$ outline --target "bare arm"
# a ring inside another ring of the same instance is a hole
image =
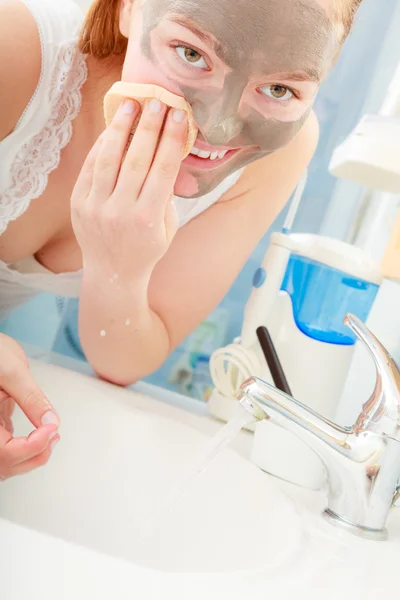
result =
[[[157,265],[150,278],[135,281],[125,294],[106,286],[96,286],[91,282],[84,283],[80,312],[80,332],[84,348],[91,365],[102,377],[120,384],[130,384],[156,370],[166,359],[168,355],[218,304],[226,293],[255,247],[288,200],[314,153],[318,137],[318,125],[313,115],[293,142],[284,149],[249,167],[239,182],[222,200],[179,231],[166,254]]]
[[[33,16],[23,3],[18,0],[3,0],[0,4],[0,142],[12,132],[36,88],[40,77],[41,67],[41,50],[39,34]]]

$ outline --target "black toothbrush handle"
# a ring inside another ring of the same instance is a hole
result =
[[[291,390],[287,380],[281,363],[270,335],[266,327],[262,326],[257,329],[256,333],[273,380],[276,388],[289,395],[292,396]]]

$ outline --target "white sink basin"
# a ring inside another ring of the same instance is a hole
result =
[[[26,476],[10,480],[1,488],[0,517],[21,525],[108,555],[125,559],[138,565],[169,572],[219,572],[282,567],[299,549],[301,526],[294,506],[268,477],[232,451],[223,451],[174,509],[163,518],[161,528],[143,542],[144,525],[159,508],[208,440],[205,435],[178,422],[147,412],[141,408],[154,409],[154,401],[133,392],[121,389],[67,370],[37,363],[32,366],[34,374],[61,416],[60,442],[48,466]]]
[[[48,466],[29,475],[2,483],[0,490],[0,597],[9,600],[134,600],[239,600],[292,599],[299,596],[308,600],[335,600],[345,593],[354,600],[370,600],[398,595],[399,584],[397,575],[400,557],[400,510],[389,519],[390,541],[382,543],[367,542],[335,529],[324,522],[319,513],[324,506],[325,496],[285,485],[267,476],[233,451],[225,450],[175,507],[174,511],[165,515],[161,529],[143,543],[144,524],[156,513],[209,438],[180,421],[186,415],[138,393],[120,389],[70,371],[34,362],[32,372],[58,410],[62,419],[61,440]],[[17,429],[27,431],[27,424],[20,418]]]

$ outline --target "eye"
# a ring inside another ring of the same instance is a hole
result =
[[[187,47],[183,46],[176,47],[176,51],[179,57],[187,64],[196,68],[203,69],[207,69],[208,65],[203,56],[197,51],[192,48]]]
[[[260,89],[261,93],[275,100],[281,101],[281,102],[289,100],[294,96],[293,92],[288,88],[284,86],[276,85],[270,85]]]

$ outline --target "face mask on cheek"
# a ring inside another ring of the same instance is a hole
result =
[[[237,75],[228,75],[222,92],[201,91],[188,87],[182,89],[183,94],[192,107],[194,118],[200,129],[207,143],[215,146],[246,147],[254,147],[258,149],[264,154],[273,152],[287,145],[298,133],[311,112],[311,107],[306,108],[302,116],[297,121],[285,122],[266,118],[256,110],[252,109],[246,111],[246,116],[242,116],[240,107],[245,85],[239,85]]]

